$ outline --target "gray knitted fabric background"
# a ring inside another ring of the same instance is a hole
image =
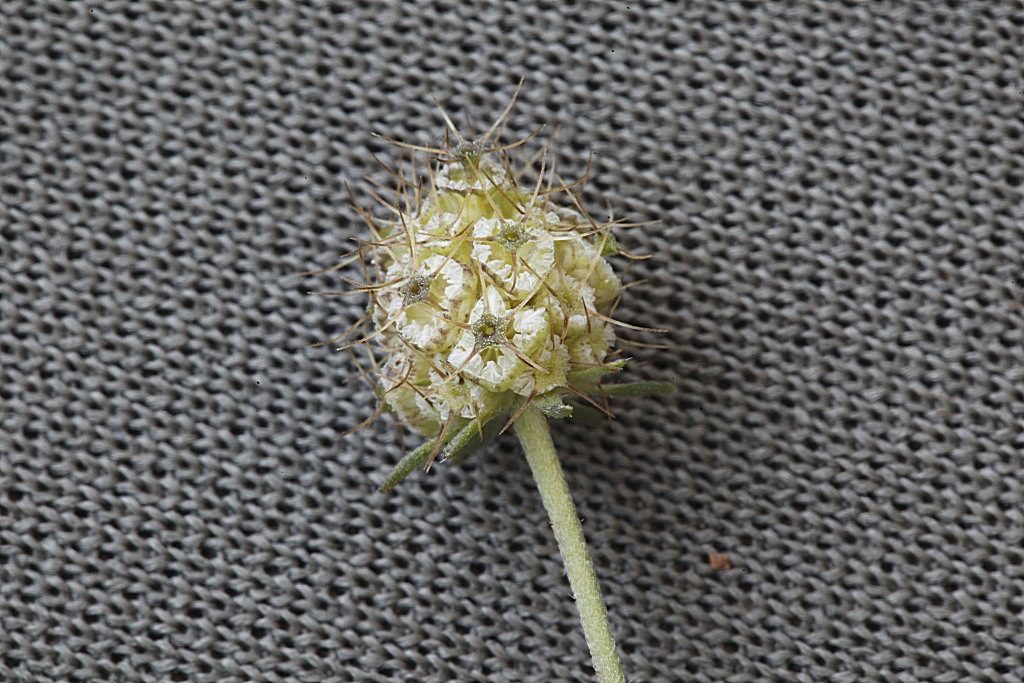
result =
[[[541,124],[566,178],[593,167],[583,202],[595,212],[659,222],[618,233],[624,248],[654,257],[634,264],[618,318],[670,332],[627,336],[667,348],[633,348],[625,379],[671,380],[679,390],[668,398],[616,402],[614,427],[602,432],[560,423],[555,436],[591,547],[629,681],[1024,681],[1024,11],[1020,2],[745,2],[673,3],[245,2],[5,0],[0,11],[0,681],[589,681],[594,676],[558,552],[528,468],[512,438],[504,437],[463,465],[417,472],[388,496],[375,491],[403,448],[387,419],[340,441],[336,436],[372,413],[375,400],[346,353],[312,345],[358,320],[364,301],[310,296],[306,290],[341,287],[336,273],[296,275],[334,264],[365,230],[344,189],[371,203],[364,177],[387,180],[371,155],[393,163],[400,153],[370,132],[430,145],[444,132],[434,97],[459,122],[488,126],[526,77],[507,135],[522,136]],[[728,555],[731,570],[711,567],[710,552]]]

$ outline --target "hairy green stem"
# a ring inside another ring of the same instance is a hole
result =
[[[623,683],[625,680],[610,628],[606,610],[591,562],[580,522],[551,438],[546,417],[532,405],[526,408],[514,423],[514,429],[522,446],[536,482],[549,517],[577,606],[599,683]]]

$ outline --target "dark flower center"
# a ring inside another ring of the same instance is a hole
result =
[[[486,348],[501,345],[506,343],[507,339],[504,331],[505,321],[498,317],[490,314],[484,314],[478,321],[471,326],[471,330],[474,335],[476,344],[481,347]]]
[[[426,299],[429,293],[430,279],[421,275],[416,275],[411,277],[402,285],[401,290],[404,305],[409,305]]]
[[[510,251],[514,251],[529,241],[529,234],[525,226],[522,221],[503,221],[495,237],[496,240],[504,247]]]

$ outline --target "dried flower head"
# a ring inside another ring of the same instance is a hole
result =
[[[585,178],[566,184],[553,172],[545,146],[539,160],[539,171],[515,170],[509,153],[537,134],[504,145],[498,140],[515,97],[495,123],[478,139],[466,140],[442,111],[447,127],[444,145],[432,149],[383,138],[430,159],[425,167],[387,171],[396,182],[394,202],[374,195],[389,211],[383,219],[359,208],[373,236],[352,254],[360,261],[367,282],[350,284],[370,298],[369,315],[359,324],[372,324],[375,331],[341,348],[365,342],[372,344],[379,413],[385,411],[431,440],[430,451],[416,453],[429,466],[439,452],[445,457],[482,442],[496,424],[505,429],[528,404],[540,407],[548,417],[568,417],[580,401],[607,413],[600,381],[604,374],[622,369],[623,361],[617,358],[615,324],[643,330],[610,317],[624,287],[606,259],[619,251],[610,229],[624,222],[597,222],[583,209],[577,194]],[[475,429],[478,439],[467,439]]]

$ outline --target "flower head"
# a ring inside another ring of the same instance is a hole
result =
[[[563,184],[546,166],[546,153],[534,178],[514,172],[508,152],[530,138],[500,145],[495,134],[510,109],[478,140],[464,140],[445,115],[451,136],[437,150],[396,143],[433,155],[426,170],[410,177],[398,171],[389,171],[398,181],[397,200],[387,220],[375,219],[363,211],[374,237],[356,252],[371,281],[356,287],[370,296],[370,318],[376,331],[358,341],[373,341],[379,356],[377,386],[381,411],[391,412],[403,423],[435,441],[432,456],[458,431],[473,425],[482,439],[485,425],[499,419],[506,427],[527,404],[535,404],[553,418],[570,415],[573,401],[584,400],[600,408],[600,376],[619,369],[611,312],[623,287],[606,258],[617,251],[610,232],[614,223],[596,223],[584,210],[571,184]]]

